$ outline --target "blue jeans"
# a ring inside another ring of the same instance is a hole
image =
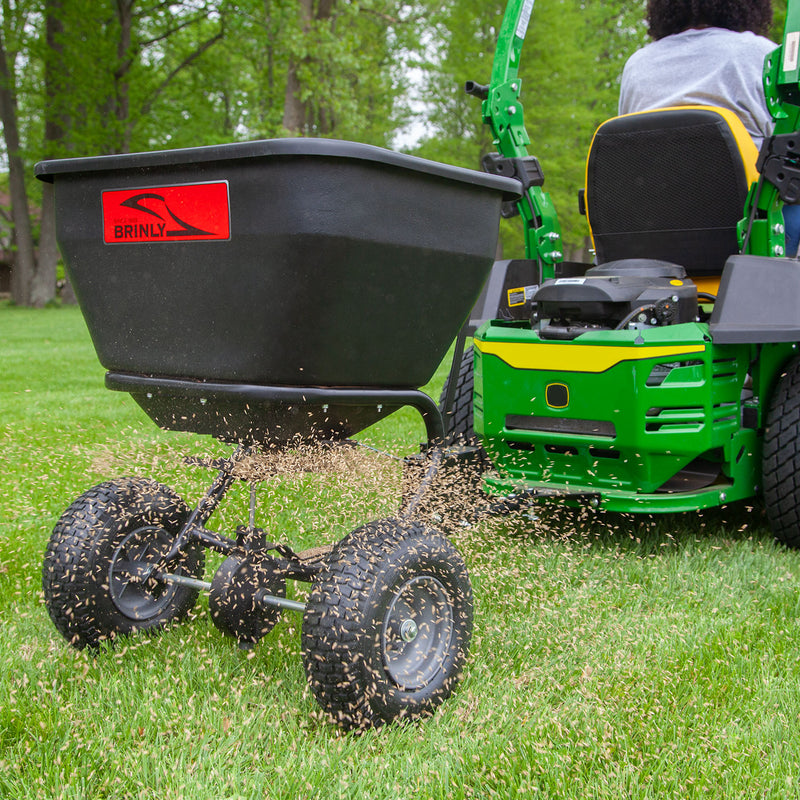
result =
[[[789,257],[796,257],[800,240],[800,205],[785,205],[783,209],[785,232],[786,255]]]

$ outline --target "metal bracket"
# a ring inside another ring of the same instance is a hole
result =
[[[758,157],[757,168],[764,178],[774,185],[784,203],[793,204],[800,202],[800,136],[794,133],[777,135],[765,139]]]
[[[486,510],[481,512],[480,516],[499,515],[506,515],[520,510],[536,501],[551,499],[576,501],[591,507],[599,507],[603,495],[597,492],[572,492],[544,486],[537,486],[505,497],[489,506]]]
[[[497,153],[486,153],[481,160],[482,169],[487,173],[516,179],[521,182],[525,194],[532,187],[540,187],[544,185],[544,175],[539,161],[535,156],[515,157],[505,157]],[[520,213],[517,201],[508,201],[503,203],[501,212],[502,218],[510,218]]]

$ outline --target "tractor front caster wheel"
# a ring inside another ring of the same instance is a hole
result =
[[[346,729],[372,728],[402,718],[414,719],[429,715],[451,694],[466,659],[472,628],[472,591],[464,562],[452,544],[437,531],[417,523],[385,519],[360,528],[338,543],[328,558],[326,567],[313,584],[305,611],[302,628],[303,660],[313,695],[332,721]]]

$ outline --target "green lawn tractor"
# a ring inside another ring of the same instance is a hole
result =
[[[784,44],[766,59],[764,80],[775,129],[759,154],[737,117],[724,109],[688,106],[617,117],[600,126],[591,144],[581,202],[591,229],[596,259],[593,265],[566,264],[562,257],[557,216],[542,186],[542,170],[528,153],[516,66],[533,2],[509,3],[490,86],[467,85],[479,97],[499,153],[486,160],[485,169],[521,180],[526,192],[516,205],[524,224],[527,258],[496,264],[474,318],[492,316],[474,332],[474,347],[466,351],[460,376],[453,370],[444,394],[449,433],[478,438],[493,468],[483,476],[487,492],[506,497],[560,500],[620,512],[676,512],[702,509],[763,495],[774,536],[790,546],[800,546],[800,262],[784,257],[783,203],[800,201],[800,141],[797,43],[800,38],[800,3],[790,3]]]

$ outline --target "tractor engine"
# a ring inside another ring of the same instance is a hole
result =
[[[644,259],[625,259],[590,268],[583,277],[561,278],[545,281],[533,296],[531,307],[532,326],[543,339],[570,340],[590,330],[616,330],[662,326],[695,321],[697,314],[697,288],[687,277],[683,267],[667,262]]]

